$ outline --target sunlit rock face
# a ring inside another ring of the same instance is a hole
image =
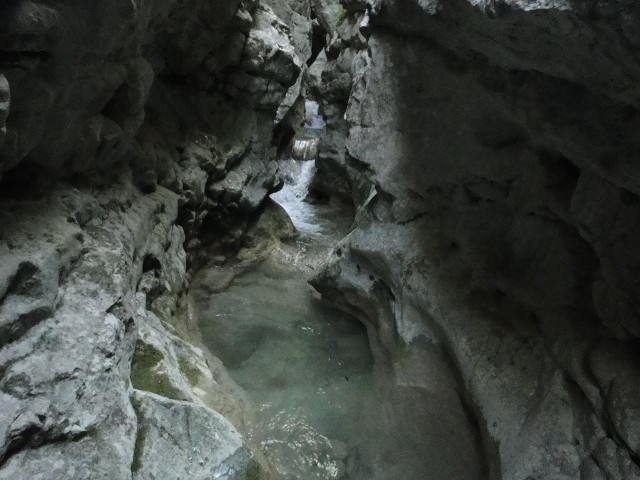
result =
[[[638,337],[637,232],[640,178],[635,157],[639,149],[637,32],[632,26],[640,11],[629,2],[418,2],[388,0],[368,4],[348,3],[335,20],[335,2],[321,2],[329,30],[327,48],[310,68],[320,92],[329,131],[321,144],[315,188],[342,196],[347,190],[361,207],[355,229],[335,251],[334,262],[314,281],[327,297],[366,316],[378,315],[392,359],[398,347],[424,337],[446,349],[460,372],[466,395],[485,434],[485,447],[493,478],[637,478],[637,403],[632,393],[640,373],[634,348]]]

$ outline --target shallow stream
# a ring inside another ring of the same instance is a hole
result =
[[[314,168],[312,162],[289,161],[285,168],[288,173],[286,187],[274,197],[287,211],[300,232],[299,238],[277,249],[262,262],[236,276],[227,287],[195,303],[195,311],[204,343],[225,365],[231,376],[245,391],[253,412],[248,421],[249,435],[285,480],[343,479],[364,480],[477,480],[480,469],[473,436],[466,418],[460,418],[459,409],[447,410],[451,392],[444,395],[419,387],[397,385],[387,367],[374,363],[365,327],[354,318],[321,304],[307,280],[338,239],[348,232],[352,216],[336,206],[311,204],[303,201]]]

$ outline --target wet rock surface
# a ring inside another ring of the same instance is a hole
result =
[[[249,438],[261,447],[281,477],[289,479],[416,479],[482,478],[485,474],[476,426],[470,422],[456,388],[456,380],[440,349],[426,344],[406,348],[401,357],[392,365],[382,350],[375,325],[361,324],[356,318],[323,305],[304,280],[321,266],[331,246],[348,231],[350,223],[344,206],[305,203],[306,187],[313,171],[309,162],[288,161],[283,169],[289,173],[287,185],[274,196],[289,213],[300,233],[297,239],[277,246],[259,264],[208,266],[194,278],[190,296],[204,344],[223,361],[233,379],[245,390],[249,405],[247,418]]]
[[[189,286],[188,269],[227,260],[252,261],[278,246],[275,236],[295,236],[292,225],[268,196],[283,185],[275,161],[303,131],[304,95],[317,99],[326,126],[304,155],[317,156],[317,173],[310,186],[314,200],[345,199],[356,207],[354,227],[333,249],[327,264],[314,248],[305,253],[324,299],[348,311],[366,326],[375,364],[386,365],[383,377],[416,393],[404,398],[382,393],[395,421],[352,432],[357,437],[372,427],[421,434],[401,413],[435,401],[444,422],[468,440],[477,424],[482,440],[480,460],[467,470],[453,460],[424,466],[424,451],[407,449],[406,464],[444,478],[485,478],[481,465],[488,464],[490,479],[639,479],[638,337],[640,333],[637,274],[639,53],[638,6],[628,1],[329,0],[207,1],[77,1],[11,0],[0,4],[0,478],[149,478],[166,473],[163,463],[169,456],[172,475],[270,478],[273,473],[256,446],[245,442],[247,401],[218,360],[202,347],[183,293]],[[393,468],[383,449],[337,469],[367,478],[368,467]],[[211,275],[204,291],[211,295],[234,275]],[[169,439],[167,424],[190,424]],[[282,250],[283,262],[295,263],[298,252]],[[203,465],[185,451],[206,452]],[[219,431],[219,439],[210,443],[207,431]]]
[[[318,90],[324,88],[322,104],[328,114],[328,133],[321,148],[316,187],[325,194],[349,192],[359,208],[357,227],[335,250],[334,258],[313,283],[328,298],[365,319],[379,317],[378,328],[389,355],[396,359],[398,348],[422,338],[445,347],[460,374],[466,395],[483,430],[492,478],[637,478],[633,432],[634,405],[619,401],[638,368],[637,360],[623,354],[616,374],[595,375],[623,351],[634,351],[637,345],[634,283],[630,281],[636,252],[625,239],[635,236],[636,175],[629,171],[639,138],[627,129],[634,121],[638,98],[628,80],[635,77],[637,58],[623,24],[637,14],[635,7],[596,4],[587,12],[582,5],[533,2],[482,3],[474,2],[410,2],[398,0],[353,7],[341,20],[317,67]],[[362,48],[349,26],[358,25],[368,41]],[[598,38],[605,55],[591,49],[587,38]],[[335,151],[335,137],[346,138],[346,148]]]

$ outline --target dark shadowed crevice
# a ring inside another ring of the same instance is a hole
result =
[[[274,130],[271,144],[276,148],[276,154],[278,158],[282,156],[285,152],[289,150],[295,137],[296,133],[295,129],[290,125],[286,123],[279,123]]]
[[[327,33],[318,21],[312,15],[312,25],[311,48],[312,50],[310,58],[307,61],[307,66],[311,66],[316,59],[320,53],[326,46],[326,37]]]
[[[43,198],[50,189],[51,185],[47,180],[58,176],[44,167],[28,162],[23,162],[11,170],[3,174],[0,180],[0,199],[27,200],[38,200]]]
[[[561,153],[550,149],[541,148],[537,151],[538,159],[544,170],[545,174],[545,187],[555,196],[567,203],[567,208],[571,197],[577,185],[581,170]]]

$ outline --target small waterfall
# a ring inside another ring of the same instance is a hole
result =
[[[204,343],[224,364],[235,383],[244,390],[251,413],[247,418],[248,435],[252,442],[260,447],[280,478],[291,480],[418,480],[483,479],[474,431],[461,406],[458,395],[452,387],[455,381],[439,352],[426,340],[388,369],[374,362],[366,327],[354,319],[319,302],[307,282],[308,275],[317,272],[339,240],[350,231],[354,213],[338,202],[311,204],[304,201],[315,169],[314,162],[289,159],[280,163],[285,182],[283,190],[271,196],[283,206],[303,235],[292,242],[283,242],[261,262],[239,274],[237,265],[211,266],[212,272],[202,271],[192,285],[193,311]],[[234,278],[227,287],[213,292],[202,280],[212,278],[229,278]],[[417,379],[418,383],[406,382],[404,375]],[[198,282],[204,287],[196,293]]]
[[[307,100],[305,103],[305,114],[304,135],[302,139],[297,139],[294,143],[292,150],[292,158],[298,160],[315,160],[318,154],[319,138],[327,125],[319,112],[319,105],[316,101]]]
[[[326,219],[319,218],[317,209],[305,201],[311,181],[316,171],[315,160],[318,154],[319,138],[326,125],[323,118],[319,113],[319,106],[317,102],[308,100],[305,103],[306,114],[303,138],[295,140],[291,154],[291,158],[280,162],[280,171],[284,179],[284,186],[280,191],[271,195],[272,199],[278,203],[285,209],[295,226],[301,233],[313,236],[319,235],[325,232],[327,225]]]
[[[319,138],[314,138],[312,139],[306,139],[296,140],[293,147],[292,152],[292,158],[299,160],[315,160],[317,156],[318,152]]]
[[[281,190],[271,195],[271,198],[282,206],[290,217],[296,228],[303,233],[313,235],[321,234],[324,231],[316,214],[316,210],[310,204],[305,201],[310,183],[315,173],[315,162],[311,161],[302,161],[291,159],[280,162],[280,168],[284,178],[285,184]]]
[[[310,136],[315,137],[325,128],[326,124],[323,118],[319,113],[319,106],[317,102],[309,100],[306,100],[305,105],[305,109],[306,113],[305,118],[305,126],[306,134]]]

